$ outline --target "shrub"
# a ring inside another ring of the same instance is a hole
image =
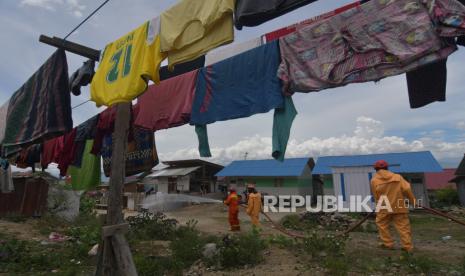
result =
[[[147,240],[168,240],[172,239],[175,232],[176,228],[178,222],[174,219],[168,219],[164,214],[160,213],[153,214],[145,211],[140,214],[134,217],[129,217],[127,220],[130,226],[130,230],[129,237],[134,239]]]
[[[296,242],[294,239],[286,237],[286,236],[280,234],[278,235],[274,235],[267,239],[270,244],[273,244],[278,246],[281,248],[294,248],[295,244],[296,246]]]
[[[221,266],[225,268],[229,268],[238,267],[246,265],[255,265],[262,261],[263,259],[262,251],[266,248],[266,242],[260,236],[260,232],[255,228],[250,232],[233,236],[228,236],[224,238],[219,248],[219,259]]]
[[[348,258],[345,255],[345,250],[347,237],[343,236],[327,235],[322,236],[318,236],[316,232],[313,232],[312,234],[304,239],[302,245],[304,251],[310,255],[315,258],[322,258],[324,267],[330,271],[330,275],[347,275],[350,267]]]
[[[79,208],[80,214],[84,214],[88,215],[92,214],[93,216],[95,213],[95,209],[96,203],[95,199],[87,195],[88,194],[83,194],[80,199],[80,206]]]
[[[290,215],[286,216],[281,220],[281,225],[287,229],[298,230],[302,231],[309,230],[313,228],[317,225],[317,221],[307,220],[302,220],[300,216],[295,214]]]
[[[184,267],[190,266],[196,261],[202,258],[202,250],[206,242],[202,237],[200,233],[196,228],[197,222],[192,220],[187,223],[187,226],[180,226],[175,232],[175,237],[172,241],[170,245],[171,249],[173,253],[173,258],[177,260],[182,263]]]
[[[314,257],[319,256],[323,254],[327,256],[343,256],[344,254],[346,242],[346,238],[341,236],[341,237],[336,236],[332,235],[318,236],[316,232],[313,232],[311,235],[306,237],[303,242],[303,250]]]
[[[443,189],[438,190],[434,193],[434,197],[432,201],[434,207],[442,207],[447,206],[456,205],[460,204],[458,193],[457,191],[451,188],[445,188]]]

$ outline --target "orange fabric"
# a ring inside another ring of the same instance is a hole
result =
[[[259,215],[261,211],[262,207],[261,194],[259,193],[251,193],[248,195],[248,199],[247,214],[251,217],[252,223],[253,225],[258,226],[259,226]]]
[[[235,192],[231,192],[223,203],[229,206],[228,214],[228,218],[231,228],[231,230],[239,230],[240,226],[239,227],[240,223],[238,217],[239,211],[238,207],[239,203],[239,199],[237,193]]]
[[[376,223],[378,228],[380,238],[383,243],[385,247],[391,248],[395,245],[390,232],[389,228],[392,221],[400,237],[402,248],[407,251],[411,251],[413,248],[412,242],[411,229],[409,219],[407,213],[399,213],[395,214],[391,213],[377,213],[376,219]]]
[[[403,200],[408,199],[410,207],[415,204],[415,198],[412,192],[410,185],[401,175],[393,173],[387,170],[379,170],[375,175],[371,181],[371,189],[375,199],[377,203],[382,196],[386,196],[392,209],[392,213],[398,214],[401,213],[408,213],[408,206]],[[381,208],[380,213],[386,213],[389,211]]]

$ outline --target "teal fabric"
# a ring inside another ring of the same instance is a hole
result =
[[[285,97],[284,105],[283,108],[276,108],[275,110],[273,123],[272,144],[272,154],[273,158],[280,161],[284,161],[284,159],[288,141],[289,140],[291,128],[294,120],[297,114],[293,101],[291,97]]]
[[[206,125],[196,125],[195,128],[196,133],[198,137],[199,145],[199,149],[200,157],[212,157],[210,150],[208,138],[207,127]]]

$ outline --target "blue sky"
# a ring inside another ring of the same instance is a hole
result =
[[[335,154],[357,154],[400,151],[429,150],[447,167],[456,165],[465,151],[465,113],[463,109],[465,102],[465,82],[463,64],[465,57],[465,49],[460,49],[449,58],[448,67],[447,102],[433,104],[415,111],[409,108],[405,75],[382,80],[378,83],[355,84],[340,88],[309,94],[296,94],[294,100],[299,113],[292,130],[288,157],[317,156]],[[0,2],[0,31],[2,35],[0,57],[0,102],[6,101],[52,53],[55,49],[38,41],[40,34],[63,37],[102,1],[88,0],[5,0]],[[176,2],[172,0],[112,0],[89,21],[70,37],[72,41],[99,49],[151,18],[156,16]],[[248,151],[249,158],[269,158],[271,151],[272,112],[249,118],[219,123],[209,126],[209,138],[214,156],[212,160],[223,163],[240,158]],[[236,31],[235,42],[229,46],[254,38],[273,30],[320,14],[352,2],[348,0],[321,0],[258,27]],[[188,125],[178,128],[157,132],[156,137],[159,154],[165,160],[197,157],[197,141],[193,128]],[[75,126],[100,111],[92,102],[72,111]],[[85,59],[73,54],[67,54],[70,73],[77,69]],[[72,98],[73,106],[89,99],[89,89],[85,87],[82,96]]]

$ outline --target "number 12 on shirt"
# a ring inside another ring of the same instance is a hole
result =
[[[112,83],[118,80],[120,74],[119,69],[119,65],[123,56],[124,56],[123,61],[123,69],[121,73],[121,77],[123,78],[130,74],[131,66],[131,60],[132,44],[128,44],[126,47],[122,48],[115,53],[111,58],[111,62],[112,64],[110,69],[108,73],[107,74],[106,79],[108,83]]]

